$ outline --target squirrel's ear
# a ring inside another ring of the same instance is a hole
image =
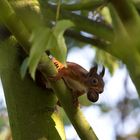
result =
[[[98,65],[96,64],[95,66],[91,68],[88,74],[89,77],[93,76],[96,72],[97,74]]]
[[[101,77],[103,77],[105,73],[105,67],[103,66],[101,73],[100,72]]]

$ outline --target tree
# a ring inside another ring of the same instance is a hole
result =
[[[81,139],[84,140],[98,139],[94,132],[82,114],[79,107],[75,108],[72,102],[72,98],[69,90],[62,80],[55,82],[50,82],[52,88],[54,92],[38,87],[34,81],[36,69],[43,74],[44,79],[57,73],[56,69],[44,51],[49,50],[51,54],[65,65],[67,52],[63,34],[65,31],[65,38],[69,38],[75,41],[79,41],[85,44],[91,44],[95,47],[104,51],[102,54],[108,53],[122,61],[126,66],[135,85],[138,93],[140,96],[140,89],[139,85],[140,81],[140,74],[139,70],[140,64],[140,57],[139,53],[140,49],[139,34],[139,30],[140,22],[138,10],[139,7],[130,0],[112,0],[108,1],[98,0],[93,2],[91,1],[84,1],[76,2],[73,4],[62,3],[59,1],[54,4],[50,1],[39,0],[29,1],[24,0],[20,1],[6,0],[0,0],[0,13],[1,33],[2,35],[0,49],[0,73],[4,89],[7,105],[13,137],[14,140],[31,139],[46,139],[50,140],[57,139],[65,139],[63,125],[60,119],[59,112],[56,108],[57,97],[62,105],[66,113]],[[101,13],[103,7],[108,7],[111,18],[111,24]],[[94,10],[99,18],[89,18],[89,12],[94,17]],[[29,69],[29,73],[27,72],[27,68]],[[74,13],[71,11],[77,11]]]

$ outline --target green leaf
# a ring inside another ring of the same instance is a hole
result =
[[[64,64],[65,64],[67,52],[67,49],[63,35],[65,30],[69,28],[74,26],[74,24],[69,20],[60,20],[62,21],[58,21],[56,25],[53,29],[53,34],[57,43],[57,49],[52,49],[54,48],[53,47],[55,48],[55,46],[53,46],[51,49],[51,54],[56,57],[56,59],[63,63]]]
[[[31,37],[32,46],[30,51],[29,60],[28,58],[29,73],[30,73],[32,78],[35,79],[35,72],[38,64],[42,56],[46,49],[48,44],[50,43],[50,39],[52,35],[51,30],[49,28],[43,27],[41,27],[39,28],[33,32],[33,33]]]
[[[68,28],[75,25],[70,21],[66,20],[62,20],[62,21],[57,22],[56,26],[51,29],[46,27],[40,27],[33,32],[31,38],[32,46],[30,52],[29,59],[28,59],[29,73],[30,73],[32,78],[35,79],[35,72],[38,64],[42,56],[46,50],[49,50],[52,56],[53,56],[62,63],[65,64],[66,58],[66,54],[67,50],[65,42],[63,35],[64,31]],[[23,77],[25,74],[26,67],[22,68],[24,69],[22,73],[23,73]]]

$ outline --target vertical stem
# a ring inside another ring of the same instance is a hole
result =
[[[58,0],[57,4],[56,17],[56,23],[59,18],[60,10],[61,3],[61,0]]]

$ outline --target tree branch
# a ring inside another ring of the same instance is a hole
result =
[[[103,40],[111,41],[113,40],[114,34],[112,29],[109,25],[102,23],[97,22],[93,20],[87,18],[80,15],[75,14],[61,9],[59,15],[60,13],[60,18],[63,19],[68,19],[74,22],[75,25],[77,29],[82,30],[80,31],[84,31],[93,35],[95,35],[99,37],[105,39]],[[56,8],[56,6],[54,5],[49,4],[45,7],[48,11],[49,8],[51,10],[51,14],[53,14],[55,19]],[[50,15],[50,10],[49,13]],[[53,20],[54,20],[54,19],[50,19]]]
[[[12,136],[14,140],[35,140],[43,138],[43,137],[48,139],[46,140],[65,140],[65,135],[64,131],[63,124],[60,118],[59,112],[55,110],[55,105],[57,101],[55,94],[47,90],[45,90],[36,85],[30,77],[28,74],[24,79],[21,79],[21,76],[19,72],[20,71],[21,59],[21,52],[23,51],[19,51],[19,48],[15,47],[16,41],[11,38],[10,38],[3,42],[0,42],[0,74],[4,90],[4,94],[5,96],[9,119],[12,132]]]
[[[105,1],[103,0],[96,0],[92,1],[91,0],[87,1],[82,2],[84,1],[82,1],[78,3],[70,4],[61,4],[61,9],[72,11],[83,10],[94,10],[105,3]]]
[[[28,51],[30,45],[29,40],[29,38],[30,36],[28,31],[24,25],[21,21],[21,20],[18,19],[15,13],[12,8],[9,4],[7,0],[0,0],[0,7],[1,5],[0,12],[0,18],[5,25],[11,32],[12,33],[15,35],[21,46],[24,46],[25,50]]]
[[[103,50],[107,51],[109,46],[109,43],[105,42],[105,41],[100,39],[96,37],[87,37],[82,34],[81,33],[77,31],[77,32],[73,30],[66,30],[65,35],[72,38],[76,39],[84,43],[87,43],[93,45],[98,48]]]

